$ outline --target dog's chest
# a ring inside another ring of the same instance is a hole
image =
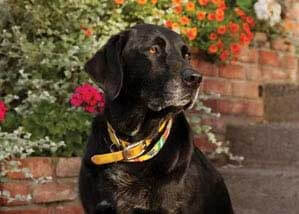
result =
[[[117,209],[120,213],[130,213],[132,210],[137,208],[147,210],[157,210],[161,209],[169,211],[166,213],[177,213],[177,210],[181,207],[184,202],[184,186],[183,182],[179,182],[173,181],[166,182],[162,180],[153,178],[138,178],[120,170],[115,170],[109,173],[109,177],[112,181],[116,188],[116,190],[113,194],[114,199],[116,203]]]

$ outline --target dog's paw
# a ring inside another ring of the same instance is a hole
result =
[[[96,214],[116,214],[116,210],[112,204],[104,200],[105,201],[102,201],[96,205]]]

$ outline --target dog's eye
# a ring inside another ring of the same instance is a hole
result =
[[[150,46],[149,53],[152,54],[157,54],[159,51],[159,47],[155,45],[151,47]]]

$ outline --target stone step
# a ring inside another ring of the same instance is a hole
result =
[[[264,104],[264,116],[265,120],[270,122],[293,121],[299,121],[299,85],[291,84],[266,84],[258,89],[260,90],[259,94],[263,98]]]
[[[299,214],[299,169],[290,167],[286,168],[281,167],[279,168],[275,167],[265,168],[231,168],[227,167],[220,170],[224,178],[231,196],[232,202],[236,214]]]
[[[230,141],[231,145],[231,149],[233,154],[243,156],[245,159],[243,164],[248,166],[252,166],[275,165],[286,166],[295,165],[299,166],[299,122],[294,123],[268,123],[260,124],[228,125],[226,133],[226,140]]]

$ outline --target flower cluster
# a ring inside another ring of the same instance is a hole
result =
[[[7,110],[7,108],[3,101],[0,100],[0,122],[3,122],[5,119],[6,114]]]
[[[239,7],[228,6],[225,0],[165,0],[161,1],[133,0],[114,0],[118,7],[124,7],[124,5],[134,2],[137,7],[151,8],[154,11],[160,8],[165,11],[160,14],[164,14],[158,19],[163,21],[164,25],[168,28],[184,36],[191,45],[196,47],[212,56],[217,58],[223,61],[235,59],[237,58],[242,48],[250,43],[254,36],[252,29],[255,25],[255,21],[253,17]]]
[[[71,105],[75,107],[83,107],[84,111],[91,113],[100,112],[102,112],[104,108],[105,104],[103,93],[91,85],[86,83],[76,88],[74,94],[72,94],[70,101]]]
[[[254,6],[255,12],[257,16],[258,19],[263,20],[269,21],[271,27],[272,26],[273,26],[281,21],[281,14],[282,10],[281,5],[274,0],[258,0],[255,4]]]

